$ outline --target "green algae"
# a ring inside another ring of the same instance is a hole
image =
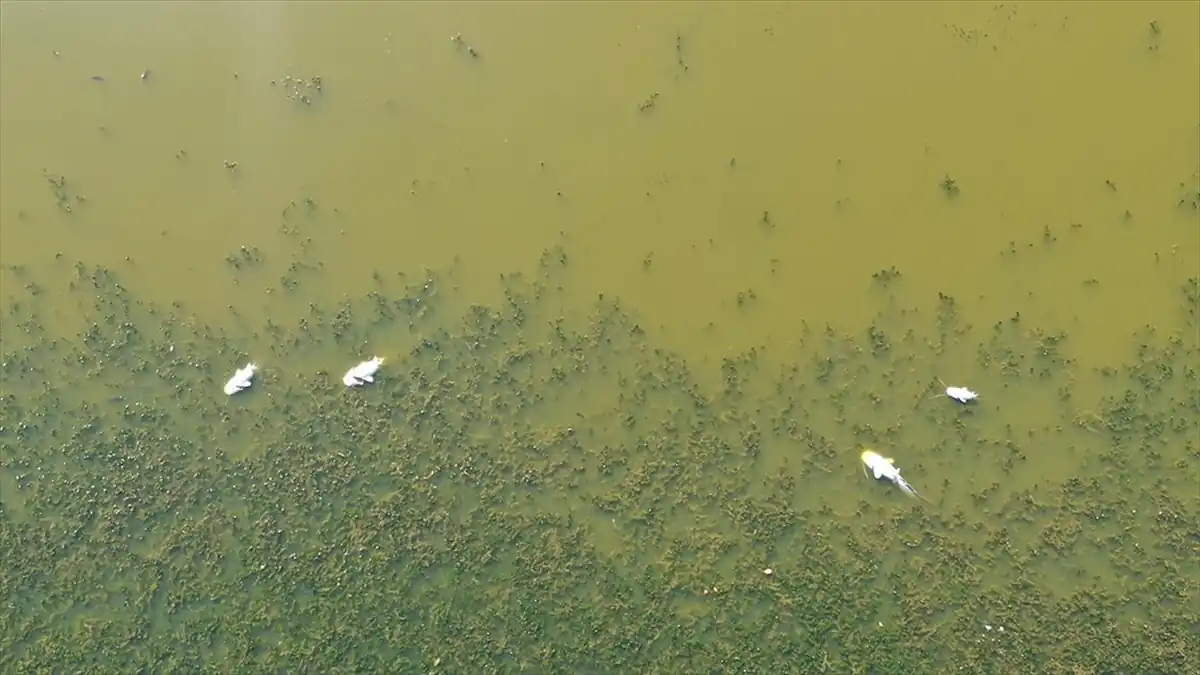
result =
[[[1196,663],[1197,569],[1197,422],[1200,418],[1195,279],[1179,295],[1187,332],[1134,334],[1129,361],[1084,373],[1071,357],[1069,334],[1013,316],[980,331],[962,324],[948,295],[930,309],[886,306],[863,331],[804,330],[805,353],[793,360],[761,348],[723,360],[720,387],[702,387],[685,359],[663,348],[620,303],[602,296],[585,312],[566,312],[567,253],[548,250],[536,276],[506,276],[503,302],[454,314],[442,272],[309,312],[292,326],[266,320],[250,331],[268,346],[248,355],[229,331],[200,323],[178,307],[155,307],[131,295],[114,271],[77,264],[68,286],[11,301],[1,320],[3,400],[0,414],[0,564],[7,610],[0,615],[4,672],[585,672],[940,672],[1181,673]],[[862,444],[892,449],[933,504],[923,507],[860,477],[853,450]],[[346,392],[327,356],[389,343],[410,345],[372,387]],[[934,399],[937,359],[974,356],[982,403],[967,408]],[[64,293],[79,303],[83,331],[65,338],[45,329],[41,313],[46,293]],[[265,363],[263,375],[248,392],[228,399],[219,394],[226,372],[250,357]],[[1059,471],[1027,470],[1033,453],[1061,453],[1071,459]],[[1004,415],[1029,397],[1046,402],[1041,417]]]

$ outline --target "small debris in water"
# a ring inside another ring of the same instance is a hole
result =
[[[461,33],[457,33],[451,37],[450,40],[460,50],[465,48],[466,53],[473,58],[479,58],[480,56],[479,52],[471,45],[464,41]]]
[[[93,75],[90,79],[97,82],[104,82],[106,81],[104,77],[100,75]]]
[[[144,81],[149,79],[151,72],[149,69],[144,69],[140,75],[140,79]]]
[[[947,197],[953,198],[958,196],[960,190],[956,180],[947,174],[944,177],[940,184],[941,188]]]
[[[315,99],[323,93],[323,82],[321,76],[313,76],[306,78],[302,78],[286,75],[279,81],[283,86],[288,98],[306,105],[312,105]],[[273,79],[269,82],[275,86],[277,81]]]

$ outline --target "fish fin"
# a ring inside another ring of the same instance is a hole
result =
[[[880,468],[877,467],[873,469],[874,477],[877,480],[881,478],[883,474]]]

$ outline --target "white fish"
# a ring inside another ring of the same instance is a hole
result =
[[[890,481],[911,496],[923,499],[901,475],[892,458],[886,458],[871,450],[867,449],[862,452],[861,459],[864,465],[864,473],[869,469],[876,480],[884,478]]]
[[[975,400],[979,397],[978,393],[966,387],[954,386],[947,386],[939,380],[944,388],[944,393],[935,397],[945,396],[954,400],[962,404],[966,404]]]
[[[375,356],[371,359],[360,363],[347,371],[342,380],[347,387],[355,387],[374,382],[374,376],[379,370],[384,361],[382,357]]]
[[[255,363],[250,363],[242,368],[237,370],[224,386],[223,390],[225,394],[231,396],[248,388],[251,386],[254,375],[258,368]]]

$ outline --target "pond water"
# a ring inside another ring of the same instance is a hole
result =
[[[0,672],[644,673],[693,672],[969,673],[1181,673],[1200,667],[1194,632],[1200,605],[1200,3],[64,3],[0,4],[0,645]],[[924,502],[864,474],[858,455],[867,447],[892,458]],[[376,354],[385,362],[374,384],[347,390],[341,374]],[[224,381],[249,361],[260,367],[248,391],[225,397]],[[947,385],[970,386],[980,398],[965,406],[939,395]]]

